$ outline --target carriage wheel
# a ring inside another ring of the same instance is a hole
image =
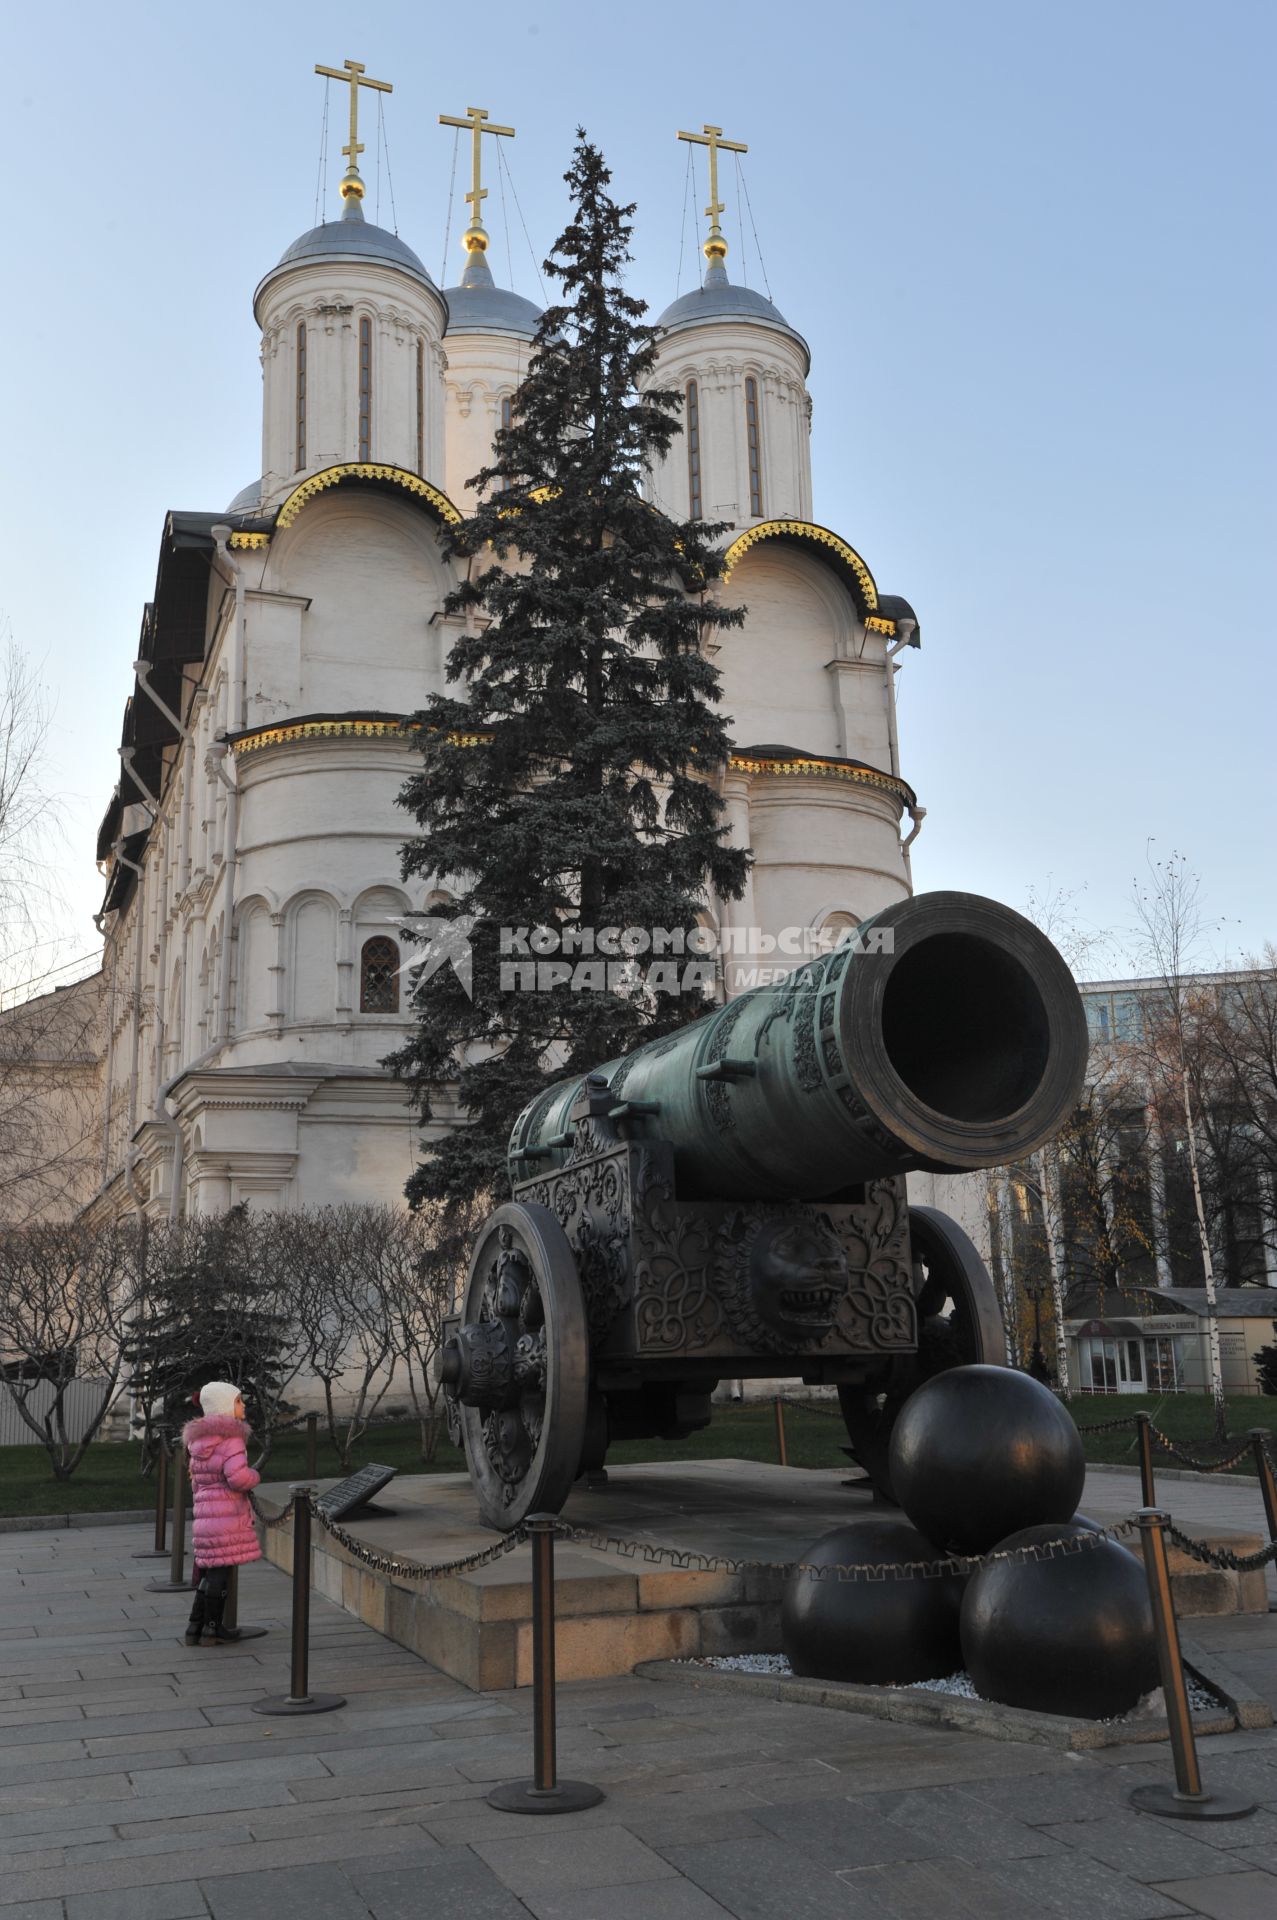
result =
[[[892,1500],[889,1466],[890,1437],[901,1406],[923,1381],[952,1366],[1006,1363],[1005,1333],[993,1283],[974,1244],[957,1223],[944,1213],[931,1207],[911,1207],[908,1212],[913,1259],[923,1267],[923,1282],[915,1297],[919,1326],[919,1351],[892,1362],[875,1387],[839,1387],[840,1404],[852,1449],[880,1495]]]
[[[458,1333],[445,1350],[441,1370],[446,1392],[459,1410],[468,1465],[485,1523],[509,1532],[531,1512],[560,1511],[579,1469],[586,1436],[589,1399],[589,1340],[581,1288],[569,1244],[552,1211],[535,1203],[512,1202],[499,1207],[484,1224],[472,1255]]]

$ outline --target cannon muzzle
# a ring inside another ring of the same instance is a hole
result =
[[[1014,1162],[1048,1141],[1063,1125],[1079,1098],[1087,1052],[1086,1025],[1079,992],[1059,952],[1034,924],[994,901],[961,892],[934,892],[899,902],[875,916],[835,951],[798,968],[778,985],[756,988],[668,1037],[545,1091],[519,1115],[510,1142],[510,1176],[518,1182],[564,1162],[574,1146],[573,1108],[602,1112],[631,1139],[669,1143],[681,1198],[831,1200],[872,1179],[914,1170],[967,1171]]]

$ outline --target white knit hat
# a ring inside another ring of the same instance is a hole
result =
[[[199,1394],[200,1408],[205,1415],[216,1416],[234,1416],[236,1403],[241,1398],[241,1389],[235,1384],[223,1381],[213,1381],[204,1385]]]

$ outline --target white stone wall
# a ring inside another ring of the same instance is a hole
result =
[[[441,556],[437,526],[409,499],[343,487],[326,493],[309,503],[292,527],[275,538],[249,607],[246,726],[265,725],[282,716],[322,712],[381,711],[399,714],[417,710],[429,692],[442,690],[446,645],[442,608],[455,576]]]
[[[889,718],[890,681],[883,634],[865,629],[848,586],[814,548],[810,553],[793,543],[770,539],[749,549],[717,594],[722,603],[746,608],[745,626],[717,635],[717,662],[723,682],[722,711],[731,715],[733,739],[740,745],[785,744],[809,753],[860,760],[883,771],[892,770]]]
[[[467,483],[493,459],[493,438],[502,423],[502,402],[511,399],[527,372],[532,343],[509,333],[462,334],[449,331],[446,340],[445,471],[447,496],[466,513],[473,511],[476,496]]]
[[[765,326],[718,320],[670,334],[660,344],[651,384],[684,392],[690,379],[698,382],[702,518],[743,527],[761,518],[812,518],[810,438],[811,407],[806,385],[806,355],[798,341]],[[677,519],[691,518],[687,432],[674,438],[668,455],[652,472],[649,493],[656,504]],[[760,421],[761,514],[752,514],[747,439],[745,380],[751,376],[757,381]]]
[[[379,262],[301,261],[270,278],[258,301],[263,377],[262,506],[273,509],[308,474],[359,458],[359,322],[365,316],[371,321],[372,347],[371,460],[415,472],[444,489],[444,408],[442,331],[447,317],[441,296],[411,276]],[[299,465],[297,455],[297,334],[303,322],[307,331],[305,460]],[[424,445],[419,463],[417,437],[417,343],[423,347]]]

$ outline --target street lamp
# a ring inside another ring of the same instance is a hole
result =
[[[1053,1376],[1044,1353],[1041,1340],[1041,1312],[1042,1300],[1048,1289],[1050,1282],[1040,1277],[1034,1280],[1025,1279],[1022,1283],[1026,1295],[1032,1303],[1034,1316],[1034,1336],[1028,1371],[1031,1376],[1047,1386],[1053,1384]]]

